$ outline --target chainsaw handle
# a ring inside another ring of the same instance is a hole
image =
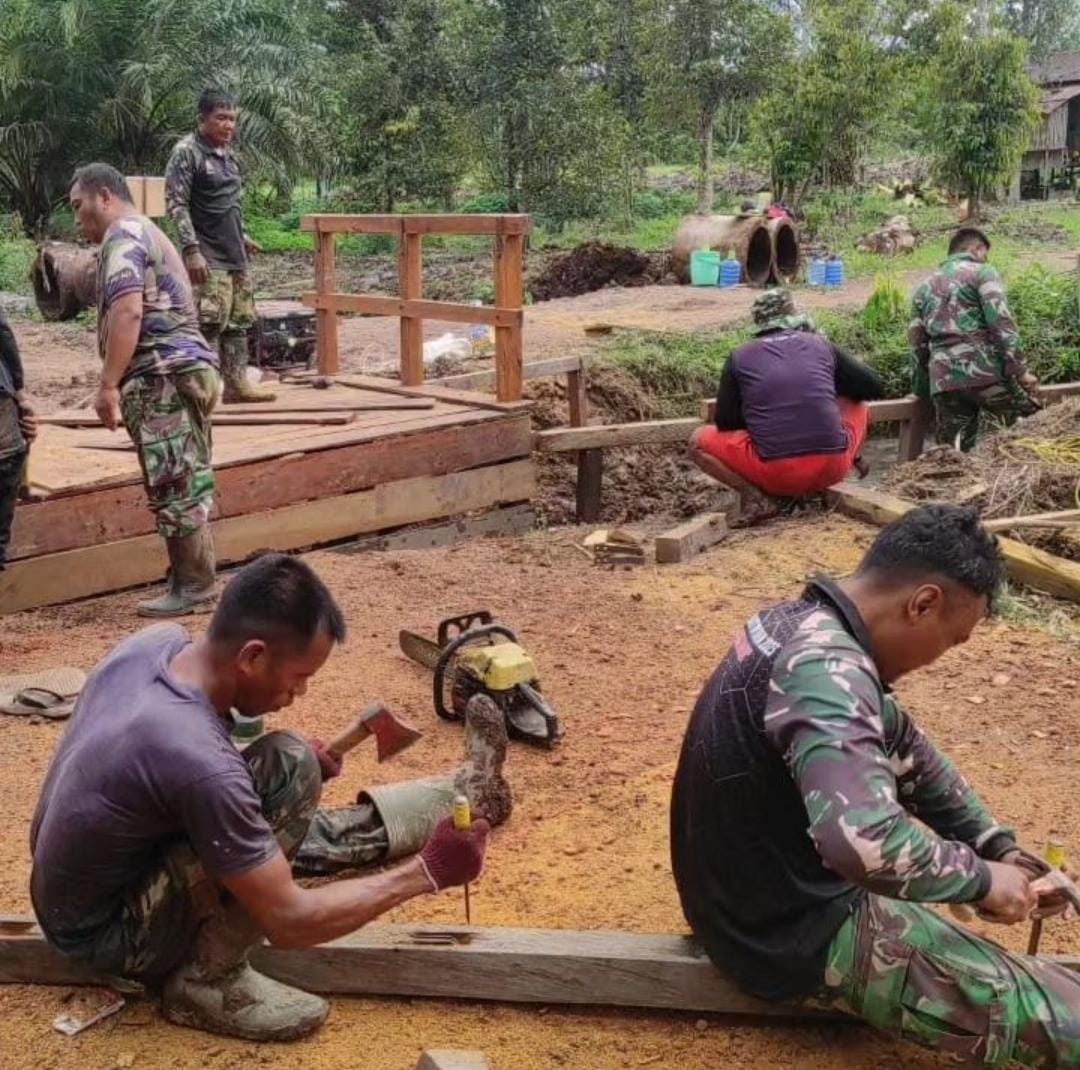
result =
[[[443,698],[446,671],[455,654],[462,646],[494,636],[501,636],[513,642],[518,642],[516,633],[506,625],[495,623],[487,623],[480,627],[463,632],[444,646],[434,669],[433,694],[435,709],[440,718],[451,721],[459,719],[452,710],[446,708]],[[444,626],[453,622],[445,621],[439,626],[440,638],[442,637]]]
[[[480,610],[445,619],[438,624],[437,643],[440,648],[446,647],[451,640],[473,630],[475,625],[484,626],[492,625],[493,619],[492,614],[486,610]]]

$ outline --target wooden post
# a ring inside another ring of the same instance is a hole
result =
[[[316,349],[318,371],[324,375],[335,375],[340,371],[337,314],[335,309],[319,309],[316,313]],[[315,285],[317,294],[321,296],[336,291],[336,234],[315,231]]]
[[[932,405],[929,399],[921,398],[916,400],[911,418],[901,423],[898,451],[898,460],[902,463],[916,459],[921,455],[925,438],[933,419]]]
[[[603,451],[599,449],[578,451],[577,456],[576,509],[577,520],[582,523],[593,523],[599,519],[602,491],[603,463]],[[582,427],[588,424],[588,408],[586,366],[584,360],[580,368],[567,373],[570,426]]]
[[[520,310],[523,305],[523,234],[497,234],[495,240],[495,304],[497,308]],[[522,327],[496,326],[496,394],[498,402],[519,401],[522,396],[522,374],[523,352]]]
[[[400,322],[400,377],[403,385],[416,386],[424,383],[423,337],[423,322],[420,318],[402,315]],[[422,292],[422,236],[418,233],[403,232],[399,240],[399,263],[400,297],[404,300],[419,300]]]

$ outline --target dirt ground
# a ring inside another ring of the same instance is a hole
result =
[[[874,530],[840,518],[817,515],[738,534],[690,564],[614,572],[596,569],[572,546],[581,529],[473,542],[431,551],[357,554],[324,550],[308,558],[341,599],[351,635],[300,701],[277,720],[309,733],[329,737],[366,701],[380,695],[425,728],[425,739],[392,762],[378,767],[370,750],[356,752],[328,791],[329,803],[343,803],[363,784],[424,775],[451,767],[460,757],[460,728],[437,720],[430,707],[429,678],[396,650],[398,628],[430,631],[439,617],[486,605],[519,630],[539,664],[545,688],[564,721],[567,739],[555,754],[512,745],[507,771],[517,796],[515,814],[492,838],[487,872],[472,888],[475,924],[684,932],[669,865],[666,827],[670,782],[684,725],[697,693],[742,620],[763,604],[793,594],[811,571],[850,571]],[[335,998],[329,1024],[313,1039],[289,1047],[256,1046],[186,1031],[163,1022],[151,1002],[138,1003],[76,1040],[52,1030],[64,989],[0,987],[0,1063],[6,1070],[233,1067],[250,1066],[315,1070],[411,1070],[424,1047],[483,1048],[496,1070],[615,1070],[648,1066],[790,1068],[943,1068],[953,1062],[876,1036],[859,1024],[791,1025],[730,1017],[479,1004],[469,1001],[466,977],[459,1002]],[[953,756],[996,813],[1036,849],[1053,837],[1080,851],[1080,814],[1075,806],[1080,713],[1080,651],[1037,632],[993,621],[980,628],[969,644],[901,685],[900,694],[938,743]],[[89,667],[137,624],[131,610],[139,594],[130,593],[4,618],[0,672],[29,670],[63,662]],[[28,911],[28,830],[37,792],[62,726],[0,717],[0,911]],[[454,892],[418,900],[390,914],[389,921],[462,922],[462,895]],[[1080,952],[1080,926],[1050,921],[1043,940],[1047,952]],[[1022,947],[1026,931],[996,931],[1009,946]]]
[[[524,350],[526,362],[601,351],[603,344],[585,335],[584,327],[601,323],[619,327],[684,333],[719,329],[749,318],[751,304],[759,291],[745,286],[725,289],[654,285],[628,288],[608,288],[577,297],[556,299],[529,306],[525,315]],[[44,324],[17,317],[13,322],[27,372],[28,391],[46,411],[79,404],[92,393],[99,367],[93,328],[76,323]],[[340,354],[343,372],[396,375],[399,329],[395,318],[339,317]],[[873,278],[858,278],[833,291],[798,289],[797,300],[805,310],[861,308],[873,291]],[[283,269],[278,256],[256,264],[256,280],[261,292],[283,293],[281,284],[265,289],[258,273],[265,272],[268,281],[277,280]],[[1075,267],[1075,253],[1045,249],[1038,259],[1053,271]],[[464,338],[465,326],[425,320],[425,338],[431,340],[448,332]],[[929,274],[923,270],[901,272],[902,283],[911,291]],[[371,285],[386,289],[381,277],[363,276]],[[306,284],[302,274],[291,285],[302,288]],[[287,302],[277,301],[275,307],[287,309]],[[296,272],[295,256],[287,261]]]

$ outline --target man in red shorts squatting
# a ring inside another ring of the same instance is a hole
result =
[[[743,522],[758,522],[776,514],[780,505],[775,499],[810,497],[844,478],[854,465],[864,476],[868,468],[859,455],[869,426],[866,402],[883,396],[882,382],[875,372],[828,341],[796,308],[789,290],[777,287],[757,296],[752,307],[756,337],[733,351],[722,374],[715,410],[715,425],[696,429],[689,444],[692,458],[704,472],[740,493]]]

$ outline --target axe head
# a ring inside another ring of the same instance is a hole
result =
[[[380,704],[374,704],[361,715],[361,720],[376,741],[377,759],[380,763],[408,748],[422,736],[421,732],[399,718],[387,706]]]

